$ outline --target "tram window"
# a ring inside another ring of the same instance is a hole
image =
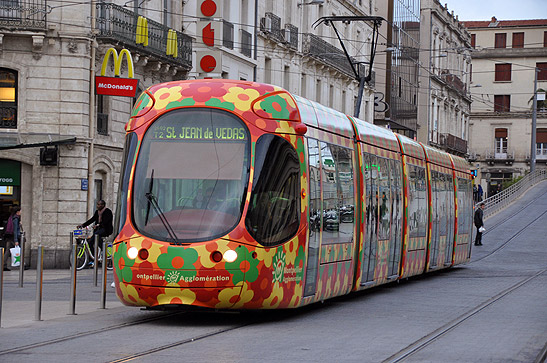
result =
[[[120,232],[125,222],[126,216],[127,194],[129,186],[132,165],[138,141],[138,138],[134,132],[127,135],[124,149],[124,153],[120,177],[118,195],[118,199],[116,205],[115,221],[114,225],[115,225],[114,231]]]
[[[390,180],[389,182],[390,174],[389,161],[384,158],[378,158],[378,162],[379,166],[378,171],[379,201],[378,199],[379,207],[379,234],[378,236],[379,240],[385,240],[389,239],[390,225],[390,211],[391,207],[390,198]]]
[[[428,218],[428,211],[427,188],[425,177],[425,168],[413,165],[409,165],[408,169],[409,171],[409,221],[410,237],[426,237]]]
[[[252,191],[245,223],[248,231],[259,243],[265,246],[274,246],[286,241],[295,235],[300,225],[300,166],[298,157],[295,150],[289,142],[279,136],[268,134],[260,137],[256,143],[255,169]]]
[[[134,180],[133,207],[133,218],[136,228],[145,235],[163,241],[195,242],[219,237],[232,229],[240,221],[249,171],[250,149],[250,138],[246,128],[239,118],[223,110],[203,109],[174,109],[159,117],[147,131],[143,138],[139,151]],[[169,225],[175,233],[169,233]]]
[[[470,233],[471,219],[471,214],[470,212],[471,204],[470,200],[471,196],[471,181],[462,178],[458,178],[458,230],[458,234],[465,234]]]

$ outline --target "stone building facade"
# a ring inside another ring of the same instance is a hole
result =
[[[537,168],[545,168],[547,161],[547,112],[543,109],[538,109],[536,131],[536,145],[532,148],[532,98],[534,91],[534,76],[537,68],[537,88],[547,90],[547,19],[525,20],[499,20],[494,17],[487,21],[466,21],[465,25],[471,35],[472,51],[472,97],[473,103],[470,122],[469,148],[470,158],[478,172],[483,189],[491,195],[497,191],[502,183],[523,175],[530,170],[530,158],[532,150],[536,153]]]
[[[419,96],[417,140],[421,142],[443,149],[453,154],[463,156],[467,154],[469,123],[471,108],[470,84],[471,58],[471,39],[470,35],[458,18],[437,0],[421,0],[421,15],[420,38],[421,42],[420,61],[422,67],[420,79],[421,89]]]
[[[131,97],[96,95],[94,80],[101,72],[104,56],[110,48],[130,50],[133,61],[135,78],[139,80],[138,94],[152,84],[165,81],[209,77],[219,77],[272,83],[352,115],[359,86],[332,30],[324,24],[314,29],[312,21],[322,16],[343,15],[374,15],[374,1],[325,0],[297,1],[212,0],[218,12],[204,20],[203,4],[206,0],[171,1],[166,0],[94,1],[69,4],[63,1],[23,0],[16,2],[0,2],[0,222],[6,221],[11,206],[21,206],[23,224],[27,237],[26,256],[34,265],[37,245],[45,246],[45,267],[68,267],[70,232],[92,214],[97,200],[103,199],[114,212],[124,141],[124,128],[135,100]],[[354,61],[367,61],[370,57],[371,25],[365,22],[339,24]],[[369,84],[365,87],[360,118],[373,120],[373,86]],[[112,77],[118,71],[123,79],[130,76],[130,70],[124,58],[118,70],[111,60],[105,68],[105,74]],[[212,71],[204,71],[200,62],[204,53],[215,54],[218,66]],[[215,30],[213,47],[204,43],[202,21],[209,21]]]
[[[83,2],[69,5],[64,1],[24,0],[16,2],[0,2],[0,175],[0,185],[0,220],[5,221],[12,206],[21,206],[23,226],[27,236],[26,257],[34,261],[36,248],[40,244],[46,248],[45,267],[67,267],[70,247],[70,232],[92,214],[97,199],[105,199],[108,207],[114,210],[124,139],[124,127],[135,99],[130,97],[101,96],[95,95],[94,78],[100,74],[103,58],[108,48],[128,49],[133,56],[135,78],[139,79],[139,91],[156,82],[185,78],[192,67],[192,38],[182,32],[182,3],[172,1],[167,9],[163,1],[105,3],[101,1]],[[149,45],[137,44],[136,27],[139,17],[147,18]],[[177,36],[177,55],[166,55],[167,35],[171,29]],[[128,67],[125,58],[120,72],[122,77],[128,77]],[[113,77],[115,70],[110,62],[105,74]]]

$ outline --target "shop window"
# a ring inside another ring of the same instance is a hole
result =
[[[18,75],[16,71],[4,68],[0,68],[0,128],[9,129],[17,129],[17,83]]]
[[[545,128],[540,128],[536,129],[536,156],[539,158],[543,159],[547,159],[547,129]]]

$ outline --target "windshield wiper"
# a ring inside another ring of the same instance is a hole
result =
[[[180,245],[182,244],[179,240],[171,225],[169,223],[159,205],[155,196],[152,192],[154,170],[152,170],[151,177],[149,192],[145,193],[145,195],[148,200],[147,212],[146,214],[145,225],[147,224],[150,210],[150,204],[153,207],[169,235],[176,245]]]

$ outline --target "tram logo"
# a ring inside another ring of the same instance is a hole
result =
[[[282,283],[284,279],[285,263],[285,255],[284,255],[282,250],[279,250],[277,254],[274,256],[273,263],[274,271],[273,278],[272,282],[277,282]]]
[[[165,281],[168,283],[178,283],[181,278],[181,273],[182,272],[178,271],[170,270],[172,271],[168,271],[165,275]]]

